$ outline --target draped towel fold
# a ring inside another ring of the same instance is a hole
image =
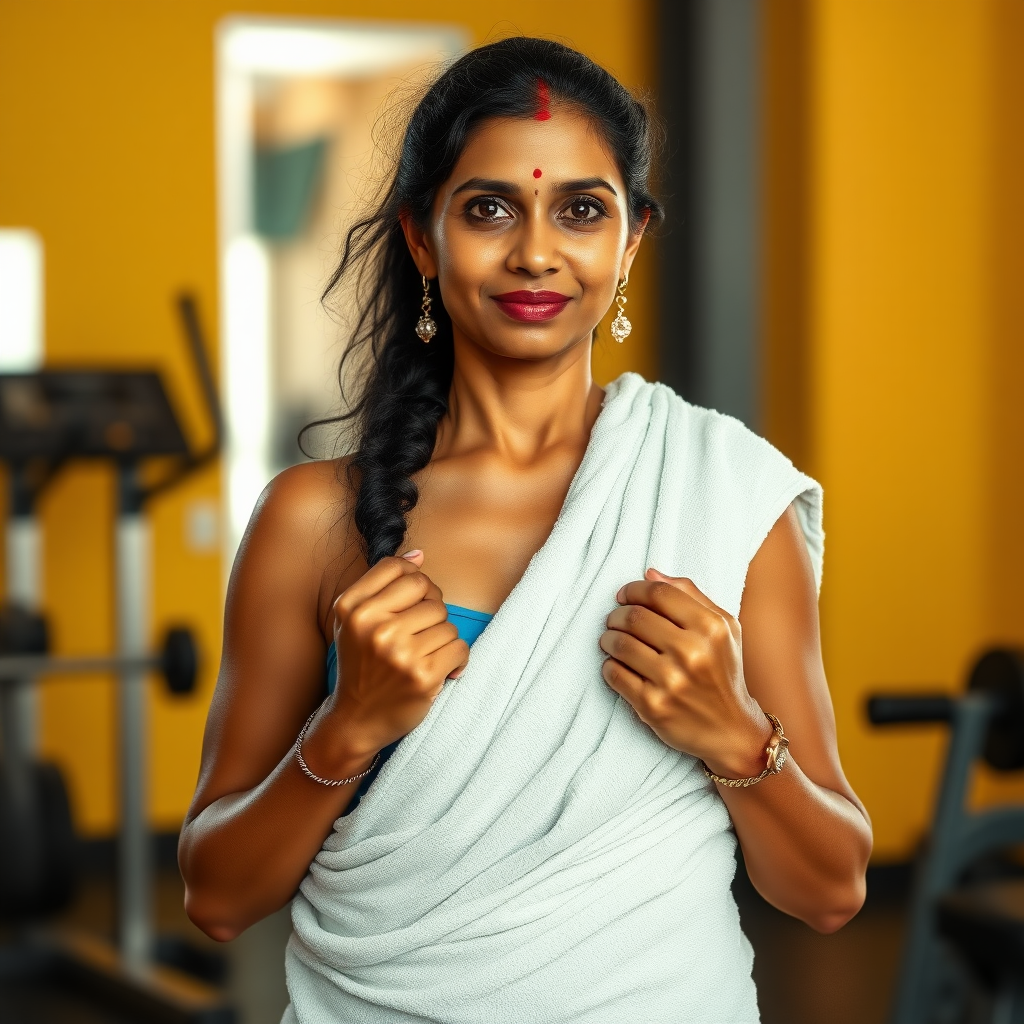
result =
[[[603,408],[551,535],[473,648],[468,668],[459,680],[447,684],[423,723],[402,741],[355,812],[338,820],[295,897],[286,969],[292,1003],[283,1019],[304,1024],[432,1021],[450,1024],[670,1024],[750,1024],[758,1019],[749,948],[730,892],[735,844],[727,809],[693,757],[665,746],[602,680],[599,640],[619,587],[653,566],[673,576],[687,576],[716,603],[737,615],[749,562],[780,515],[795,501],[818,581],[822,557],[821,492],[817,484],[736,420],[689,405],[668,388],[627,373],[608,387]]]

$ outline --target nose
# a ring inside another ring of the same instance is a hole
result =
[[[561,259],[558,249],[558,231],[549,221],[544,210],[539,207],[525,212],[521,216],[518,228],[512,236],[512,243],[505,266],[514,273],[525,273],[532,277],[539,277],[555,273],[561,266]]]

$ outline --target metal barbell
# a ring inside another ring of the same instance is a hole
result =
[[[39,653],[0,655],[0,680],[15,679],[45,675],[137,671],[155,671],[164,676],[169,692],[178,695],[185,695],[194,691],[198,666],[198,654],[192,631],[183,627],[176,627],[167,630],[162,648],[157,652],[139,656],[57,656]]]

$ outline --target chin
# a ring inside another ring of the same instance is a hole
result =
[[[594,329],[567,330],[565,326],[550,322],[544,325],[530,324],[503,324],[499,327],[488,325],[492,329],[484,331],[478,344],[489,352],[506,358],[533,361],[555,358],[581,344],[589,344]]]

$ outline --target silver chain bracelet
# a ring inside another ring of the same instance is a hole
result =
[[[302,772],[310,779],[324,786],[333,787],[346,785],[357,781],[369,775],[375,768],[380,758],[379,751],[370,766],[359,774],[343,779],[325,779],[312,772],[306,763],[301,752],[302,743],[309,728],[319,709],[318,707],[309,717],[298,736],[295,747],[295,756]]]

